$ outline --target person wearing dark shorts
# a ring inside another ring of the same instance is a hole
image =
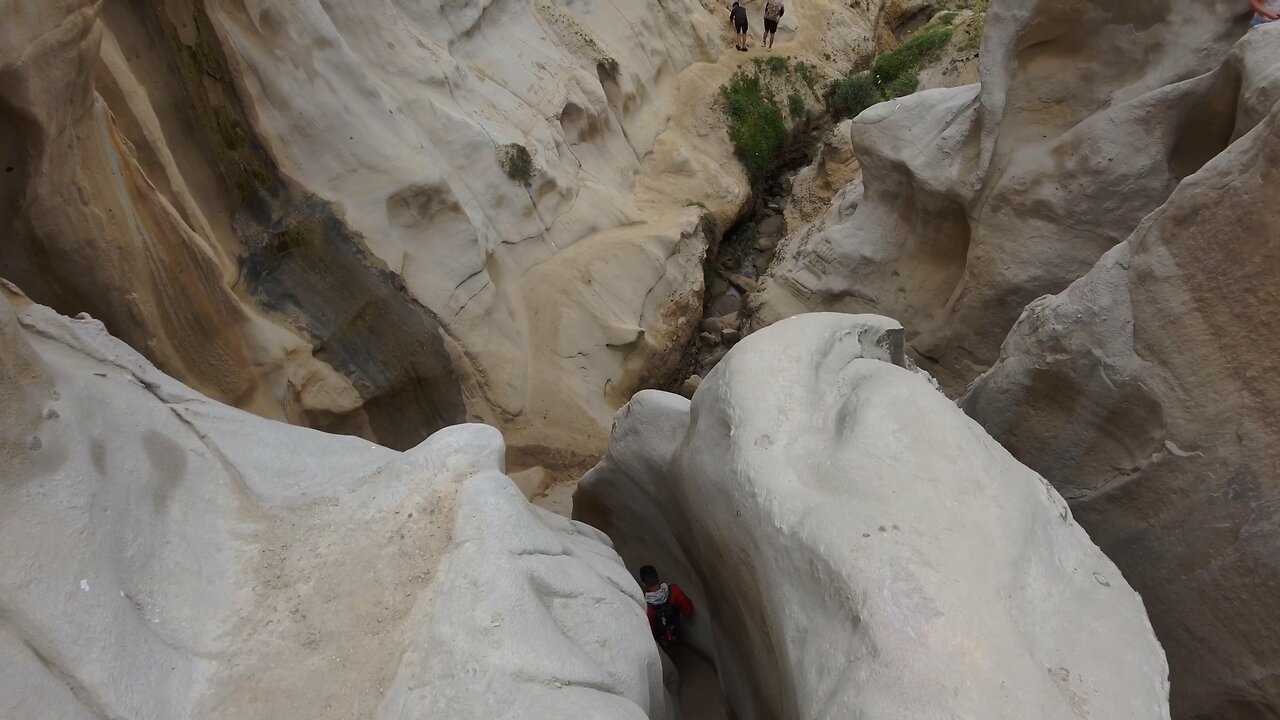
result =
[[[730,12],[730,17],[734,25],[737,35],[737,44],[736,46],[739,51],[747,52],[747,48],[749,27],[748,22],[748,17],[746,9],[738,0],[734,0]]]
[[[767,0],[764,9],[764,34],[762,40],[762,44],[770,51],[776,37],[779,21],[785,13],[785,8],[782,0]]]

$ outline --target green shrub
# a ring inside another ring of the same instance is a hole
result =
[[[781,75],[786,73],[789,67],[789,61],[788,57],[782,56],[769,56],[764,61],[764,67],[772,74],[777,75]]]
[[[877,57],[871,71],[877,84],[889,95],[888,87],[898,89],[910,85],[913,91],[918,82],[918,77],[913,83],[908,76],[918,76],[919,70],[926,64],[938,58],[949,42],[954,32],[954,27],[942,24],[927,26],[909,38],[895,50],[883,54]]]
[[[505,173],[511,180],[523,184],[527,184],[532,180],[534,173],[534,165],[531,155],[526,147],[518,143],[512,143],[499,147],[498,152],[500,165]]]
[[[947,25],[953,25],[959,13],[952,11],[945,11],[935,16],[931,22]]]
[[[826,101],[829,113],[837,120],[854,117],[870,106],[882,102],[885,98],[869,72],[861,72],[836,81],[828,90]]]
[[[807,113],[807,108],[803,98],[799,93],[792,93],[788,99],[789,111],[792,119],[798,121],[806,117]]]
[[[913,69],[898,76],[883,86],[882,90],[887,100],[902,97],[914,93],[918,87],[919,83],[919,74]]]
[[[744,166],[751,181],[760,184],[775,167],[787,143],[788,134],[782,114],[777,104],[765,88],[759,76],[740,70],[721,89],[724,109],[728,117],[729,135],[735,149],[735,154]]]
[[[794,67],[796,73],[810,90],[813,91],[817,85],[818,79],[815,66],[804,61],[798,61]]]

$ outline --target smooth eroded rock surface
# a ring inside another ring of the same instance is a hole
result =
[[[1233,145],[1181,183],[1166,202],[1083,278],[1060,294],[1031,303],[1005,342],[998,362],[970,388],[961,405],[1019,458],[1049,478],[1071,503],[1080,521],[1143,595],[1156,630],[1170,657],[1175,711],[1184,718],[1252,720],[1280,715],[1280,588],[1280,430],[1275,415],[1280,403],[1280,355],[1275,332],[1275,311],[1280,305],[1280,211],[1273,199],[1280,180],[1280,114],[1273,106],[1280,80],[1280,26],[1250,32],[1227,65],[1238,70],[1240,101]]]
[[[668,703],[638,589],[601,533],[530,506],[503,472],[503,442],[495,429],[478,425],[452,426],[403,454],[361,440],[283,425],[220,405],[167,378],[92,319],[70,320],[7,289],[0,294],[0,507],[0,716],[16,720],[253,718],[668,718]]]
[[[0,275],[67,316],[87,311],[167,373],[214,399],[273,419],[360,436],[403,451],[445,425],[478,420],[501,426],[514,447],[538,463],[590,466],[606,440],[609,418],[636,387],[676,371],[702,300],[703,206],[726,223],[744,207],[751,192],[712,100],[744,58],[730,51],[723,6],[703,0],[420,0],[302,0],[287,3],[228,0],[13,0],[0,13]],[[843,69],[875,47],[881,1],[855,8],[838,0],[809,0],[790,9],[778,51]]]
[[[1043,478],[1022,465],[935,389],[926,376],[893,364],[902,327],[882,317],[817,314],[790,318],[744,339],[699,386],[692,401],[660,392],[641,392],[618,414],[607,457],[583,480],[575,499],[575,515],[609,532],[629,564],[655,563],[702,608],[687,637],[714,658],[737,718],[854,718],[1168,718],[1167,667],[1138,595],[1074,520],[1064,501]]]
[[[986,15],[978,85],[927,91],[869,108],[851,126],[853,149],[865,176],[865,194],[855,203],[839,202],[815,231],[785,243],[762,302],[766,316],[783,317],[805,309],[875,312],[898,318],[907,326],[913,351],[949,391],[958,392],[995,360],[1004,337],[1026,304],[1045,293],[1058,292],[1089,270],[1102,254],[1128,236],[1144,216],[1163,203],[1178,183],[1227,146],[1235,123],[1236,92],[1231,72],[1215,71],[1244,30],[1244,7],[1229,0],[1116,3],[1101,1],[1067,4],[1045,0],[996,1]]]

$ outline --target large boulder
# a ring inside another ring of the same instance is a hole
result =
[[[926,376],[902,367],[902,326],[881,317],[816,314],[787,319],[741,341],[701,384],[692,401],[656,391],[641,392],[618,415],[608,453],[577,490],[574,513],[610,533],[628,564],[655,563],[702,608],[688,630],[689,641],[713,656],[735,715],[744,720],[782,717],[1136,719],[1168,718],[1167,667],[1138,595],[1074,520],[1064,501],[1040,476],[1019,463],[935,389]]]
[[[1280,716],[1280,569],[1280,430],[1275,415],[1280,403],[1280,343],[1273,318],[1280,301],[1280,208],[1275,201],[1280,155],[1280,27],[1251,31],[1228,62],[1224,83],[1240,95],[1231,146],[1179,185],[1167,202],[1085,276],[1060,294],[1031,303],[1007,339],[997,363],[970,388],[962,405],[1016,456],[1051,480],[1071,503],[1080,521],[1144,596],[1156,631],[1170,654],[1175,715],[1187,718],[1250,720]]]
[[[1121,8],[1106,0],[1067,4],[1045,0],[997,0],[987,13],[980,65],[981,85],[927,91],[869,108],[852,123],[852,142],[865,176],[865,196],[856,208],[834,215],[818,231],[785,246],[764,301],[766,315],[785,316],[800,308],[882,313],[899,319],[908,327],[913,351],[949,391],[958,391],[996,359],[1001,341],[1027,303],[1041,295],[1062,290],[1122,239],[1185,178],[1229,144],[1236,93],[1210,76],[1244,30],[1244,6],[1231,0],[1170,0],[1130,3]]]
[[[194,718],[495,718],[518,709],[519,718],[669,718],[658,653],[651,641],[638,588],[600,532],[531,507],[503,473],[503,442],[495,429],[477,425],[449,427],[403,455],[365,441],[277,424],[213,402],[163,375],[92,319],[69,320],[8,290],[0,291],[0,546],[0,718],[64,720],[110,717],[150,720]]]

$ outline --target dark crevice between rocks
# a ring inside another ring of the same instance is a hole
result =
[[[670,688],[679,708],[681,720],[734,720],[735,716],[720,686],[720,679],[713,661],[702,652],[686,644],[679,644],[665,652],[674,669],[675,687]],[[664,672],[671,675],[664,662]]]
[[[784,210],[792,189],[792,179],[797,172],[812,162],[820,138],[830,126],[829,118],[815,117],[796,131],[770,180],[757,189],[743,216],[723,233],[719,232],[709,214],[704,219],[704,230],[708,235],[708,249],[704,266],[704,301],[699,325],[686,349],[679,371],[663,389],[690,397],[704,377],[751,328],[752,310],[746,298],[756,290],[773,260],[776,249],[787,233]]]

